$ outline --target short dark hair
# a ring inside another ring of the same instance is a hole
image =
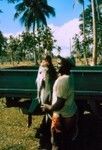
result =
[[[73,69],[71,68],[75,66],[75,64],[71,62],[71,60],[69,57],[67,58],[60,57],[61,61],[61,65],[59,69],[59,73],[62,75],[65,74],[69,75],[70,74],[70,70]]]

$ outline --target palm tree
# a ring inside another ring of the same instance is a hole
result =
[[[46,18],[48,18],[51,16],[49,15],[55,16],[55,12],[54,8],[48,5],[47,0],[23,0],[21,3],[17,4],[15,8],[16,8],[16,12],[14,16],[15,19],[21,16],[20,20],[23,25],[25,26],[27,32],[28,31],[32,28],[33,30],[33,34],[35,35],[35,29],[39,29],[39,27],[43,26],[47,26],[47,23]],[[34,60],[37,65],[37,56],[38,56],[36,51],[34,51]]]
[[[84,40],[85,38],[85,12],[84,14],[85,10],[85,4],[84,0],[77,0],[79,4],[80,3],[82,5],[83,11],[83,30]]]
[[[93,25],[93,65],[96,65],[97,63],[97,33],[96,20],[96,5],[95,0],[91,0],[92,11]]]
[[[14,3],[19,1],[21,0],[7,0],[9,4],[10,3]]]
[[[29,31],[32,26],[33,28],[33,34],[35,30],[35,28],[39,28],[39,26],[47,26],[46,16],[47,17],[49,18],[50,15],[55,16],[55,13],[54,8],[48,5],[47,0],[22,0],[24,1],[16,5],[16,12],[14,16],[15,19],[21,16],[20,20],[22,24],[25,24],[23,25],[27,28],[25,29]]]
[[[87,54],[85,44],[86,39],[85,30],[85,1],[83,0],[77,0],[79,4],[80,3],[82,5],[83,11],[82,16],[83,14],[83,37],[84,41],[83,39],[84,43],[83,45],[84,49],[84,58],[87,65],[88,63],[87,57],[86,54],[87,56],[86,52]]]

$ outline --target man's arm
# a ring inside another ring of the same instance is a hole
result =
[[[43,107],[42,105],[43,110],[54,111],[58,111],[64,106],[65,100],[65,99],[58,97],[57,96],[57,100],[55,104],[53,105],[44,104]]]

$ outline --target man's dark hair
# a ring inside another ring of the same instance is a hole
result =
[[[70,74],[70,70],[73,69],[71,68],[75,66],[74,62],[73,64],[70,58],[65,58],[61,57],[60,60],[61,58],[61,65],[59,69],[59,73],[62,75],[65,74],[69,75]]]

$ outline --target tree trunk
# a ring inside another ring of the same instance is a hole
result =
[[[83,4],[83,32],[84,44],[84,59],[86,64],[88,65],[87,52],[85,44],[86,39],[85,30],[85,15],[84,10],[85,12],[84,0],[82,6]]]
[[[34,49],[33,48],[33,53],[34,63],[35,65],[39,64],[37,62],[37,54],[35,45],[33,45]],[[33,30],[34,40],[35,38],[35,22],[34,20],[33,26]]]
[[[93,24],[93,65],[96,65],[97,63],[97,33],[96,20],[96,13],[95,0],[91,0],[92,10]]]

